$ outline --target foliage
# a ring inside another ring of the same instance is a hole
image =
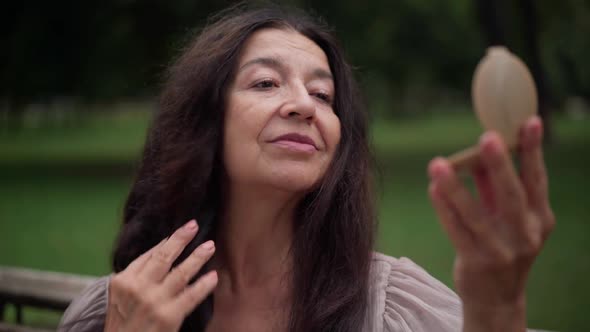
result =
[[[95,101],[156,94],[162,70],[180,50],[184,42],[198,27],[203,26],[210,15],[234,2],[209,0],[191,1],[128,0],[80,1],[64,0],[51,2],[35,0],[26,2],[9,1],[0,15],[2,40],[5,52],[0,52],[0,99],[8,109],[19,110],[25,104],[33,102],[48,102],[55,97],[66,96]],[[291,0],[282,2],[315,11],[334,27],[359,70],[368,99],[379,109],[398,111],[418,111],[450,98],[454,100],[467,98],[473,68],[484,52],[485,44],[472,0],[442,1],[411,0],[331,1]],[[549,85],[557,102],[572,94],[590,98],[590,43],[586,36],[590,35],[590,4],[584,0],[535,1],[542,60],[549,75]],[[522,49],[523,27],[519,23],[522,13],[510,6],[504,6],[500,15],[509,32],[509,46],[519,53]]]

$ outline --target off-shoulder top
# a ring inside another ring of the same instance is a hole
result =
[[[369,307],[363,332],[428,332],[433,331],[442,332],[461,331],[462,321],[461,302],[455,293],[408,258],[396,258],[375,252],[372,259]],[[107,306],[109,276],[99,279],[85,290],[79,297],[72,302],[62,317],[58,331],[94,332],[103,331]]]

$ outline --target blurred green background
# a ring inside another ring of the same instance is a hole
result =
[[[481,132],[469,102],[471,73],[489,45],[504,44],[524,59],[532,70],[540,91],[540,108],[551,135],[546,147],[546,160],[550,176],[551,200],[559,223],[536,263],[528,287],[528,320],[531,327],[563,331],[587,331],[590,321],[586,312],[590,305],[590,241],[585,240],[590,231],[589,177],[590,161],[590,2],[579,0],[546,1],[423,0],[314,2],[301,0],[284,2],[317,12],[335,29],[356,69],[371,111],[373,141],[378,163],[379,195],[379,249],[389,255],[408,256],[451,287],[453,249],[438,224],[426,195],[426,164],[434,156],[448,154],[474,143]],[[110,253],[120,221],[123,203],[131,181],[155,102],[163,70],[195,30],[204,25],[208,16],[232,3],[228,1],[109,1],[7,2],[0,16],[3,50],[0,54],[0,264],[93,275],[108,274]],[[28,309],[24,318],[31,324],[54,326],[60,314]]]

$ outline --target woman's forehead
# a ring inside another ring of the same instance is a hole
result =
[[[330,70],[327,57],[323,50],[314,42],[305,36],[294,30],[290,29],[280,29],[270,28],[268,29],[262,29],[252,34],[245,43],[239,63],[239,69],[248,63],[257,62],[265,62],[256,59],[273,59],[280,62],[291,62],[295,61],[302,62],[307,62],[328,71]]]

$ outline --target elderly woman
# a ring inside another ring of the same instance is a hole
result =
[[[457,295],[407,258],[393,258],[372,251],[375,223],[366,115],[351,70],[333,36],[324,25],[301,13],[273,7],[228,10],[199,34],[171,68],[145,146],[141,166],[125,206],[124,221],[113,256],[114,274],[100,280],[74,301],[64,315],[59,329],[66,331],[426,331],[525,331],[525,288],[528,272],[554,223],[549,203],[541,146],[542,126],[538,118],[531,118],[522,128],[520,142],[521,173],[518,177],[502,139],[493,132],[484,133],[480,142],[480,163],[473,173],[481,199],[473,198],[446,159],[436,158],[429,164],[430,184],[429,193],[441,223],[457,249],[454,273]]]

